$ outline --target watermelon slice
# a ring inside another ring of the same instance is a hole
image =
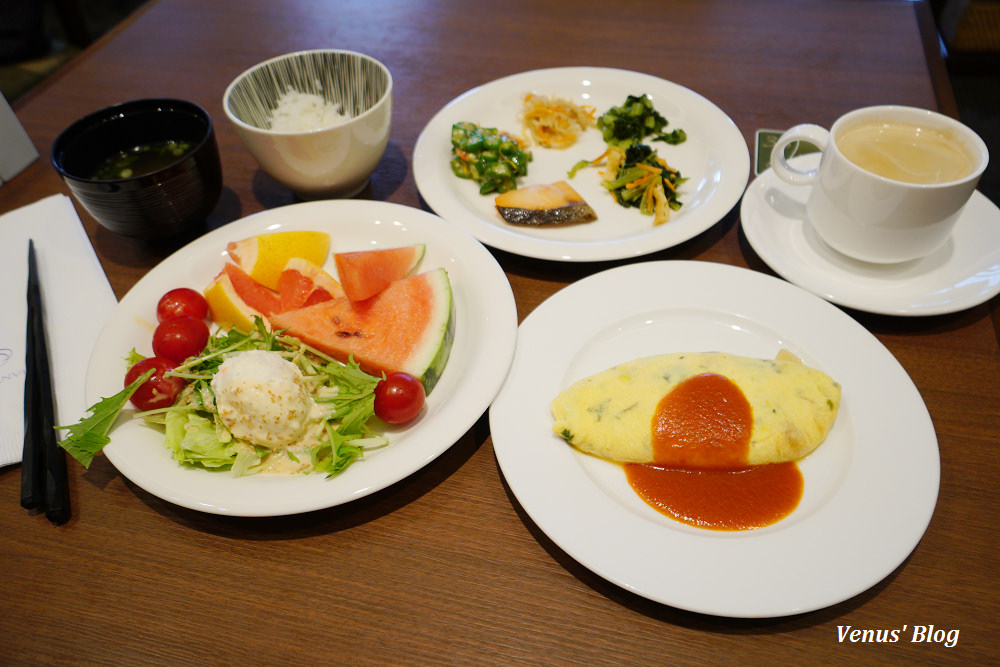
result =
[[[341,253],[334,253],[334,259],[338,276],[347,297],[353,301],[361,301],[372,297],[384,290],[393,282],[406,277],[414,270],[424,255],[425,248],[423,244],[401,247]]]
[[[287,333],[345,363],[352,356],[366,372],[378,376],[383,373],[406,372],[420,379],[428,395],[439,379],[447,361],[454,336],[454,322],[451,286],[446,270],[441,268],[396,280],[374,297],[359,302],[343,297],[308,307],[273,315],[270,319],[274,329],[286,329]]]

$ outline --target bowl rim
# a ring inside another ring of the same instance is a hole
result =
[[[301,50],[278,55],[257,63],[247,68],[234,78],[226,88],[222,98],[223,111],[231,122],[239,128],[266,136],[301,136],[348,127],[374,113],[393,93],[394,83],[391,71],[384,63],[370,55],[349,49],[338,49],[318,48]],[[229,101],[235,87],[249,75],[274,63],[311,54],[346,54],[365,59],[375,64],[384,72],[387,79],[386,88],[381,97],[368,109],[362,113],[336,125],[305,130],[275,130],[252,125],[234,116],[229,107]]]
[[[206,109],[197,103],[178,98],[162,97],[144,97],[115,103],[95,110],[82,116],[63,129],[53,142],[50,152],[50,163],[63,178],[82,183],[112,183],[133,182],[158,175],[191,158],[203,148],[214,137],[214,121]],[[71,133],[85,125],[93,125],[102,118],[106,119],[102,122],[112,122],[116,111],[120,112],[132,106],[144,107],[149,106],[149,110],[156,111],[156,106],[163,104],[185,106],[204,118],[207,123],[206,131],[196,145],[170,163],[153,171],[131,176],[125,178],[101,179],[85,177],[68,172],[57,158],[57,154],[61,154],[66,151],[59,150],[61,145]]]

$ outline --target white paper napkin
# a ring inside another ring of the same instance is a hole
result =
[[[86,413],[85,376],[91,352],[100,332],[116,305],[117,301],[71,201],[66,195],[58,194],[0,216],[0,268],[8,279],[0,294],[0,467],[21,462],[23,445],[23,401],[25,375],[25,338],[27,322],[27,240],[33,239],[37,259],[52,374],[56,424],[63,425],[75,423]],[[59,431],[58,438],[65,437],[65,431]]]

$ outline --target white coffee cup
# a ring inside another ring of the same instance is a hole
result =
[[[947,240],[988,163],[988,150],[982,139],[964,124],[941,114],[918,108],[888,105],[862,108],[841,116],[829,130],[814,124],[800,124],[783,133],[772,150],[772,169],[779,178],[793,185],[812,185],[806,206],[808,222],[823,241],[839,252],[859,260],[876,263],[896,263],[924,257],[941,247]],[[803,170],[790,165],[784,154],[787,145],[801,141],[816,145],[822,153],[817,169]]]

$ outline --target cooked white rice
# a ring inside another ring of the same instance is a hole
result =
[[[271,129],[275,131],[296,132],[315,130],[331,127],[344,122],[350,118],[343,114],[340,107],[329,102],[319,95],[289,90],[282,94],[272,115],[271,124]]]

